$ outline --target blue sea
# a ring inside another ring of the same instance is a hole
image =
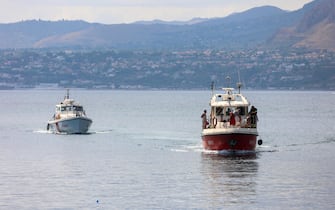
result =
[[[55,106],[66,94],[66,90],[18,90],[0,91],[0,209],[300,209],[335,209],[335,93],[318,91],[245,91],[244,94],[258,110],[260,137],[263,141],[263,145],[257,147],[255,154],[232,156],[214,154],[203,150],[201,143],[201,112],[208,108],[211,91],[140,91],[86,90],[75,89],[69,91],[72,98],[84,105],[87,115],[94,120],[88,135],[57,135],[46,131],[47,122],[53,115]]]

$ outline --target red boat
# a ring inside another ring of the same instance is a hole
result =
[[[234,152],[246,152],[255,151],[257,141],[260,146],[262,144],[262,140],[257,140],[258,133],[257,128],[257,109],[252,105],[250,109],[250,104],[246,97],[243,96],[240,92],[241,85],[238,85],[239,90],[236,94],[233,88],[223,88],[223,93],[214,94],[213,92],[210,102],[210,112],[209,119],[207,119],[206,109],[201,117],[203,118],[202,141],[204,149],[208,150]]]

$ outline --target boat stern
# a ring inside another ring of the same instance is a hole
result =
[[[257,131],[251,129],[247,130],[243,129],[242,130],[238,129],[228,129],[224,130],[210,129],[204,129],[202,133],[202,143],[205,150],[214,150],[219,151],[223,150],[232,151],[254,151],[256,147],[257,139],[258,134]]]

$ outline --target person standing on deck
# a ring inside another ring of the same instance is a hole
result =
[[[230,126],[235,126],[236,122],[235,120],[235,116],[233,112],[230,112]]]
[[[235,123],[238,127],[239,126],[241,125],[241,121],[242,119],[239,113],[240,112],[239,109],[236,109],[234,113],[235,121]]]
[[[253,106],[252,106],[250,111],[249,113],[250,119],[250,123],[252,128],[256,128],[257,126],[258,117],[257,116],[257,108],[256,108]]]
[[[205,129],[206,128],[208,124],[207,120],[207,116],[206,112],[208,111],[204,110],[203,114],[201,115],[202,121],[202,128]]]

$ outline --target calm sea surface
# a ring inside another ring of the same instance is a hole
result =
[[[71,96],[85,106],[87,115],[94,120],[89,135],[57,135],[46,132],[46,122],[53,114],[55,104],[60,102],[65,94],[64,90],[17,90],[13,91],[0,91],[0,209],[335,209],[335,92],[292,92],[270,91],[248,91],[244,93],[259,110],[259,132],[264,144],[258,148],[255,155],[236,157],[221,156],[203,151],[201,144],[201,121],[200,116],[204,108],[208,108],[210,91],[107,91],[71,90]]]

